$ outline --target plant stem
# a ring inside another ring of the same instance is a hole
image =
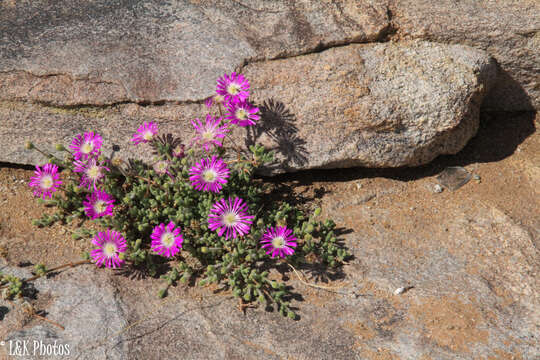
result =
[[[81,260],[83,261],[73,262],[75,263],[72,262],[65,264],[46,270],[43,274],[37,275],[34,276],[27,279],[22,279],[22,283],[27,283],[31,281],[33,281],[47,274],[48,273],[62,269],[68,267],[74,267],[80,265],[86,264],[90,264],[92,262],[89,260]],[[0,286],[0,289],[6,288],[10,284],[5,284],[7,285]]]
[[[300,281],[304,284],[311,287],[320,289],[344,295],[346,295],[346,293],[340,292],[335,290],[340,288],[346,285],[344,285],[337,287],[328,287],[314,284],[306,282],[300,275],[296,268],[289,263],[285,263],[293,270]]]

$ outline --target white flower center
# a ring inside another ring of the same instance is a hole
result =
[[[174,235],[170,232],[165,232],[161,237],[161,241],[162,245],[168,248],[170,248],[174,243],[174,239],[175,241]]]
[[[81,147],[80,149],[82,153],[87,154],[89,154],[93,149],[93,143],[89,142],[85,142]]]
[[[98,200],[94,205],[94,211],[100,214],[106,211],[107,207],[107,204],[103,201],[102,200]]]
[[[108,258],[115,256],[117,251],[117,249],[116,244],[108,242],[110,243],[106,243],[103,247],[103,252]]]
[[[144,141],[145,140],[150,141],[152,139],[153,135],[152,131],[148,130],[143,134]]]
[[[205,182],[210,183],[214,182],[216,180],[217,174],[215,170],[211,169],[206,169],[202,174],[202,176]]]
[[[272,238],[272,246],[275,248],[283,248],[285,245],[285,240],[283,237],[279,236]]]
[[[237,222],[237,216],[235,213],[231,212],[228,212],[224,214],[222,218],[223,223],[227,226],[232,226],[236,224]]]
[[[98,179],[101,175],[101,171],[99,166],[95,165],[94,165],[88,169],[87,172],[88,177],[94,180]]]
[[[235,114],[237,119],[244,120],[247,118],[247,113],[244,108],[243,110],[242,108],[240,109],[238,109]]]
[[[49,189],[53,186],[54,182],[51,175],[45,175],[41,177],[40,181],[40,185],[42,189]]]
[[[236,95],[240,90],[240,89],[239,85],[235,83],[230,83],[227,89],[227,92],[232,95]]]
[[[208,130],[202,133],[202,138],[205,140],[210,141],[214,139],[214,134],[213,132]]]

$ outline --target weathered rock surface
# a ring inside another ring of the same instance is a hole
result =
[[[271,171],[279,172],[303,169],[358,166],[387,167],[425,164],[441,154],[457,153],[477,131],[480,106],[495,74],[495,65],[484,52],[458,45],[449,46],[417,41],[399,43],[371,44],[356,44],[331,49],[318,53],[248,65],[244,71],[251,81],[255,101],[262,105],[263,121],[250,135],[250,140],[256,140],[278,151],[280,164]],[[186,141],[191,131],[190,119],[201,116],[206,110],[201,104],[142,106],[131,104],[102,109],[65,110],[15,102],[5,102],[0,108],[0,118],[5,119],[0,128],[0,133],[8,145],[0,161],[33,162],[37,158],[29,158],[29,152],[20,150],[20,145],[26,138],[40,144],[52,144],[59,141],[66,143],[78,132],[94,129],[105,137],[109,146],[113,143],[120,145],[126,155],[137,151],[143,156],[144,150],[129,144],[130,136],[141,121],[158,118],[163,130],[178,134]],[[246,135],[240,131],[238,139]]]
[[[218,1],[174,1],[170,2],[93,0],[89,1],[5,1],[0,4],[0,100],[27,100],[66,106],[85,104],[101,105],[122,102],[199,101],[213,94],[217,77],[238,67],[248,60],[290,56],[337,44],[376,41],[384,35],[389,26],[386,4],[384,0],[375,0],[367,3],[320,1],[305,4],[286,1],[250,1],[246,3],[232,0]]]
[[[497,82],[492,91],[487,97],[483,107],[492,110],[518,111],[540,109],[540,2],[536,0],[525,0],[511,1],[503,0],[487,1],[465,0],[458,1],[446,0],[434,2],[429,0],[393,0],[389,2],[392,15],[392,21],[398,39],[407,38],[419,38],[437,42],[466,44],[486,51],[496,59],[501,69],[497,78]]]
[[[398,43],[355,45],[330,49],[321,53],[249,65],[243,70],[253,83],[255,97],[260,103],[269,98],[279,100],[295,118],[294,127],[298,130],[292,134],[297,141],[289,140],[287,161],[280,166],[288,170],[360,166],[375,167],[393,167],[425,164],[441,154],[456,154],[477,131],[481,102],[496,73],[494,64],[484,52],[462,46],[448,46],[424,42],[404,42]],[[288,141],[279,137],[266,141],[272,131],[266,131],[265,127],[283,128],[286,123],[277,115],[261,126],[261,142],[278,148]]]
[[[126,324],[125,313],[126,309],[117,295],[116,289],[111,285],[109,276],[102,272],[98,272],[88,266],[76,268],[47,279],[41,278],[33,282],[39,301],[46,309],[47,318],[63,326],[64,330],[41,321],[33,321],[21,329],[32,318],[24,315],[21,305],[1,301],[9,311],[4,315],[6,318],[0,334],[5,342],[20,340],[28,340],[29,359],[51,359],[60,357],[47,352],[46,346],[56,343],[70,353],[64,353],[64,358],[91,359],[103,358],[112,359],[127,359],[126,353],[127,347],[123,344],[110,340],[113,336],[117,341],[121,338],[121,334],[117,334]],[[1,271],[25,278],[32,276],[24,269],[6,267]],[[40,341],[44,344],[44,348],[39,348],[40,342],[34,354],[34,341]],[[7,351],[7,346],[2,346],[0,352]]]

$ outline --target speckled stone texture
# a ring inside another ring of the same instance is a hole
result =
[[[357,45],[329,49],[321,53],[249,65],[245,69],[245,74],[252,80],[255,97],[261,103],[268,99],[280,100],[295,118],[297,146],[291,141],[290,151],[280,166],[287,171],[310,168],[334,168],[358,166],[377,167],[413,166],[428,163],[440,154],[453,154],[458,152],[477,131],[480,106],[484,96],[496,74],[495,65],[485,53],[466,46],[448,46],[419,41],[394,43]],[[271,138],[262,128],[260,141],[269,147],[279,149],[279,142]],[[297,154],[296,158],[290,156],[290,152]],[[276,126],[270,121],[266,126]]]
[[[469,45],[486,51],[495,58],[500,67],[496,84],[483,105],[484,109],[511,111],[540,110],[540,2],[536,0],[442,0],[435,3],[430,0],[390,0],[389,5],[396,39],[417,38],[444,43],[456,43]]]

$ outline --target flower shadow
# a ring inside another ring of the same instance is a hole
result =
[[[249,127],[245,143],[246,147],[255,144],[264,133],[271,138],[276,145],[270,150],[275,150],[282,164],[273,164],[269,166],[270,169],[279,167],[283,168],[287,168],[289,163],[293,163],[299,165],[304,165],[307,161],[306,141],[299,137],[297,133],[298,129],[295,124],[295,115],[288,110],[282,102],[270,98],[264,101],[261,105],[257,105],[260,110],[260,114],[261,118],[257,126]]]

